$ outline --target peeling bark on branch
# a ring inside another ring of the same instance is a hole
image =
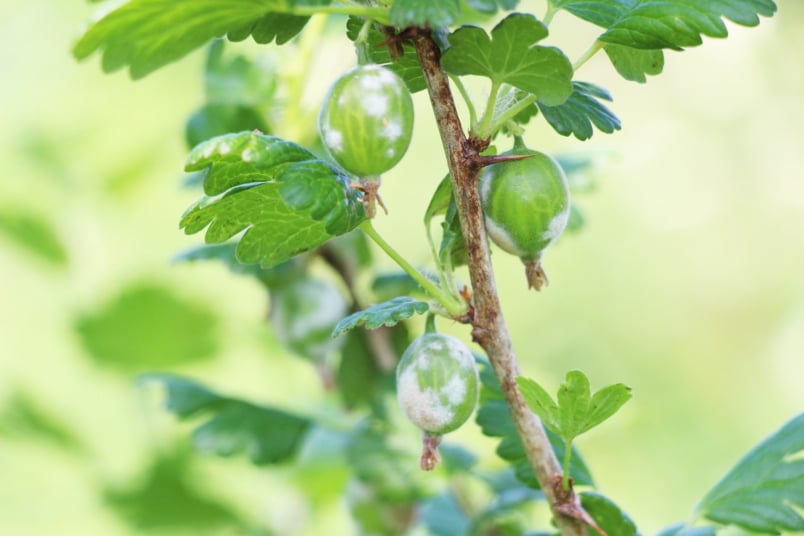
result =
[[[501,310],[492,269],[477,182],[479,156],[475,147],[466,137],[456,110],[447,75],[440,66],[440,51],[430,32],[421,30],[415,40],[416,49],[422,68],[450,170],[454,194],[468,257],[468,264],[474,299],[473,338],[487,352],[531,464],[544,492],[562,534],[566,536],[584,536],[586,531],[583,519],[584,512],[572,490],[567,493],[558,493],[555,483],[561,480],[562,471],[539,419],[529,409],[517,388],[516,379],[520,372]]]

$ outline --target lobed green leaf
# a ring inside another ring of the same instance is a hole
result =
[[[574,370],[567,373],[565,382],[560,387],[557,394],[557,404],[539,384],[530,379],[522,377],[517,378],[517,383],[524,398],[531,410],[539,416],[547,427],[565,440],[570,441],[611,417],[626,402],[631,398],[630,388],[622,384],[613,384],[602,389],[591,395],[589,380],[581,371]]]
[[[260,262],[264,268],[273,266],[320,245],[333,237],[348,233],[366,219],[360,192],[352,187],[353,178],[343,171],[317,158],[304,148],[276,137],[249,132],[242,132],[214,138],[196,147],[188,158],[187,171],[205,170],[204,187],[207,194],[215,197],[204,197],[186,212],[180,223],[186,234],[194,234],[206,228],[206,243],[221,243],[244,231],[237,248],[237,259],[244,263]]]
[[[367,329],[374,329],[384,326],[392,326],[417,314],[423,314],[429,311],[430,307],[428,303],[405,296],[400,296],[382,303],[373,305],[365,309],[352,314],[340,321],[333,330],[332,337],[336,337],[346,332],[361,326]]]
[[[576,81],[572,83],[573,92],[567,100],[558,106],[549,106],[539,102],[539,108],[547,122],[560,134],[566,136],[573,134],[578,140],[587,140],[594,134],[593,125],[602,132],[609,134],[621,129],[621,124],[619,120],[600,100],[612,101],[611,96],[605,89],[590,83]]]
[[[664,56],[662,50],[650,50],[638,49],[612,43],[605,43],[604,50],[618,73],[627,80],[642,83],[646,82],[646,75],[657,75],[662,72],[664,64]]]
[[[389,15],[393,25],[402,28],[412,26],[436,28],[450,26],[462,12],[459,0],[395,0],[390,8]]]
[[[514,13],[504,19],[492,29],[490,38],[483,29],[472,26],[464,26],[449,35],[450,48],[445,51],[442,58],[442,64],[445,70],[454,75],[477,75],[490,78],[494,84],[506,83],[535,95],[541,103],[555,106],[561,104],[569,97],[573,90],[571,82],[573,71],[570,62],[558,48],[533,45],[548,35],[547,27],[530,14]]]
[[[476,422],[481,428],[484,435],[503,439],[495,452],[511,465],[517,478],[531,488],[538,489],[539,485],[529,461],[504,398],[498,381],[487,360],[478,358],[481,382],[480,405],[476,414]],[[573,445],[569,472],[576,485],[595,486],[590,472],[578,450]],[[564,440],[548,428],[547,435],[558,459],[563,459],[565,451]]]
[[[245,452],[255,465],[280,463],[293,457],[299,449],[311,425],[311,420],[278,409],[255,405],[241,400],[220,395],[193,381],[179,376],[164,374],[150,374],[139,377],[138,384],[143,385],[153,383],[161,384],[167,395],[165,408],[183,419],[203,413],[207,414],[208,419],[193,431],[193,444],[197,450],[227,457],[240,452]]]
[[[286,42],[298,33],[309,18],[291,15],[294,7],[300,5],[310,6],[328,4],[328,0],[129,0],[93,23],[75,45],[73,52],[78,60],[84,59],[101,49],[103,70],[110,73],[128,65],[132,78],[138,79],[202,46],[215,38],[228,34],[231,40],[241,40],[251,35],[258,43],[268,43],[276,39],[278,45]]]
[[[800,414],[754,448],[731,469],[706,495],[697,508],[698,513],[717,523],[738,525],[752,531],[768,534],[778,534],[783,531],[804,532],[804,517],[801,513],[804,506],[804,421],[804,414]]]
[[[729,33],[722,19],[728,19],[735,23],[746,26],[756,26],[759,22],[759,16],[771,16],[776,12],[776,6],[773,0],[629,0],[623,1],[601,0],[549,0],[553,6],[565,10],[582,19],[607,29],[600,37],[601,41],[642,49],[680,49],[701,44],[701,35],[712,37],[726,37]]]

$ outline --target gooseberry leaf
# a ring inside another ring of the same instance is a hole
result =
[[[299,449],[311,426],[309,419],[274,408],[256,405],[242,400],[221,395],[194,381],[183,377],[166,374],[149,374],[138,377],[138,385],[143,386],[149,384],[160,384],[166,391],[165,408],[182,419],[203,414],[208,418],[193,431],[192,439],[196,450],[226,457],[243,451],[255,465],[274,464],[289,460]]]
[[[33,254],[40,259],[56,267],[65,267],[68,262],[67,252],[56,231],[47,220],[25,209],[8,207],[0,210],[0,234],[4,234],[18,246]]]
[[[804,503],[804,414],[800,414],[755,447],[732,468],[706,495],[697,507],[698,514],[718,523],[738,525],[749,530],[765,534],[778,534],[783,531],[804,532],[804,517],[801,513]]]
[[[580,140],[587,140],[594,134],[593,125],[602,132],[609,134],[621,129],[621,124],[619,120],[600,100],[612,101],[611,95],[605,89],[587,82],[574,81],[572,84],[573,92],[565,102],[557,106],[549,106],[540,102],[539,107],[543,116],[558,133],[565,136],[573,135]]]
[[[332,337],[336,337],[348,331],[362,326],[368,329],[374,329],[384,326],[392,326],[412,316],[424,314],[429,311],[430,307],[428,303],[405,296],[400,296],[387,301],[373,305],[365,309],[352,314],[340,321],[333,330]]]
[[[499,10],[513,10],[518,4],[520,0],[467,0],[466,2],[468,6],[480,12],[492,14]]]
[[[448,26],[453,23],[461,11],[459,0],[395,0],[389,11],[389,16],[394,26],[403,28],[412,26],[436,28]]]
[[[252,59],[240,54],[233,55],[225,53],[225,41],[217,39],[209,45],[204,72],[204,92],[207,103],[236,105],[256,108],[263,107],[271,102],[277,87],[278,78],[275,67],[265,56]]]
[[[292,15],[296,6],[327,5],[330,0],[167,0],[129,0],[106,14],[91,25],[75,45],[73,52],[77,59],[82,60],[102,49],[102,67],[105,72],[113,72],[128,65],[132,78],[138,79],[169,63],[177,60],[215,38],[227,34],[230,40],[242,40],[251,35],[257,43],[269,43],[275,39],[278,45],[287,42],[303,28],[309,17]]]
[[[184,451],[159,454],[138,477],[121,486],[108,486],[103,491],[103,498],[107,506],[140,533],[164,532],[168,531],[196,533],[210,530],[249,533],[248,529],[238,515],[198,485],[200,477],[193,469],[192,458]]]
[[[776,6],[773,0],[631,0],[623,1],[601,0],[549,0],[554,7],[563,9],[580,18],[607,29],[599,39],[605,42],[643,49],[681,49],[702,44],[702,35],[721,38],[729,35],[723,19],[728,19],[735,23],[746,26],[755,26],[759,24],[759,16],[771,16],[776,12]]]
[[[212,358],[218,350],[219,342],[217,334],[218,318],[213,312],[200,304],[177,295],[170,289],[151,282],[138,282],[125,288],[116,296],[97,310],[81,314],[76,323],[75,329],[89,356],[99,364],[125,372],[178,365]]]
[[[597,492],[589,491],[584,491],[580,493],[581,504],[584,509],[595,521],[599,527],[608,535],[627,536],[639,536],[639,532],[633,520],[615,503],[607,497]]]
[[[717,531],[715,527],[710,526],[690,527],[684,522],[680,522],[662,529],[656,536],[715,536]]]
[[[302,147],[276,137],[249,132],[243,132],[214,138],[198,146],[190,153],[185,170],[190,172],[204,170],[204,188],[207,195],[189,209],[179,223],[187,235],[206,229],[205,239],[208,244],[223,242],[244,231],[237,247],[237,259],[245,264],[259,262],[264,267],[271,267],[322,244],[331,238],[347,233],[366,219],[360,192],[351,186],[355,179],[342,170],[318,158]]]
[[[388,36],[379,31],[376,26],[372,25],[369,31],[368,44],[369,53],[373,62],[388,68],[397,74],[403,79],[409,90],[413,93],[426,89],[423,72],[417,58],[417,54],[414,47],[406,43],[402,43],[400,49],[401,55],[397,58],[392,58],[389,46],[382,44],[388,40]],[[365,21],[361,18],[355,17],[350,17],[347,22],[347,36],[352,42],[356,40]]]
[[[506,17],[491,30],[491,37],[481,28],[473,26],[463,26],[448,36],[450,47],[442,55],[442,65],[447,72],[456,75],[477,75],[487,77],[496,85],[506,83],[535,95],[541,103],[555,106],[561,104],[569,97],[573,90],[571,82],[573,71],[571,63],[558,48],[533,45],[548,35],[547,27],[530,14],[515,13]]]
[[[607,42],[604,46],[604,50],[612,64],[620,75],[627,80],[642,83],[646,82],[646,75],[657,75],[662,72],[664,64],[664,56],[662,50],[649,50],[639,49]]]
[[[522,442],[503,396],[500,385],[487,359],[476,358],[479,364],[481,385],[480,404],[476,416],[476,422],[481,428],[483,435],[500,438],[501,442],[496,449],[496,454],[511,465],[517,478],[531,488],[538,489],[539,484],[528,459]],[[569,473],[576,485],[595,486],[590,472],[578,450],[571,445],[572,452]],[[558,459],[564,459],[565,445],[563,439],[548,428],[546,432],[549,440]]]
[[[536,381],[523,377],[517,378],[517,384],[530,409],[541,418],[545,426],[569,442],[606,420],[619,410],[631,397],[631,389],[621,383],[610,385],[599,390],[592,395],[588,378],[580,371],[575,370],[567,373],[565,382],[559,387],[556,403]]]

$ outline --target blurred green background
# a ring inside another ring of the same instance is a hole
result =
[[[213,264],[170,265],[173,254],[200,241],[177,230],[179,216],[198,194],[182,186],[185,120],[202,102],[202,52],[133,83],[126,74],[102,75],[96,58],[79,66],[69,51],[93,9],[79,2],[5,0],[0,7],[0,278],[0,535],[74,534],[349,534],[349,521],[340,496],[343,474],[302,478],[288,467],[257,469],[241,457],[222,459],[188,453],[188,426],[179,425],[132,382],[137,372],[171,369],[247,399],[305,411],[319,411],[331,401],[311,367],[282,351],[263,323],[268,304],[259,285]],[[778,15],[753,29],[730,26],[731,37],[680,53],[667,52],[664,73],[642,85],[621,81],[602,54],[594,58],[577,76],[610,88],[624,130],[583,143],[556,135],[537,120],[526,134],[529,145],[557,154],[592,153],[599,165],[589,177],[596,187],[576,197],[588,220],[582,233],[565,237],[544,258],[552,285],[540,294],[526,293],[520,261],[497,252],[494,259],[502,301],[524,371],[554,391],[568,369],[584,369],[596,387],[622,380],[634,389],[634,398],[616,418],[578,442],[602,490],[631,514],[646,535],[688,516],[695,503],[744,452],[804,408],[804,71],[804,3],[780,0]],[[417,133],[404,162],[385,177],[383,195],[391,215],[379,217],[375,227],[411,260],[428,261],[423,229],[415,226],[446,168],[425,94],[416,94]],[[345,39],[318,49],[307,95],[311,108],[354,58]],[[597,33],[560,13],[552,30],[570,57],[577,57]],[[498,466],[491,442],[469,424],[452,438],[476,446],[483,465]],[[272,50],[278,66],[292,57],[293,49]],[[441,322],[445,330],[468,340],[466,329]],[[319,490],[313,502],[304,497],[311,488]],[[542,12],[542,2],[523,3]]]

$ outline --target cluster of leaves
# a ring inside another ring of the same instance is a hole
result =
[[[357,178],[294,142],[273,135],[267,112],[281,82],[281,70],[224,55],[222,37],[283,45],[302,32],[312,14],[347,14],[346,36],[367,49],[370,59],[399,73],[413,93],[425,89],[423,73],[406,31],[410,26],[431,29],[441,48],[441,65],[459,88],[470,112],[470,133],[482,139],[515,132],[539,116],[561,135],[587,140],[596,130],[611,134],[622,126],[606,103],[613,99],[605,88],[575,78],[581,64],[601,49],[624,79],[640,82],[663,71],[663,49],[678,50],[700,44],[703,36],[725,37],[725,19],[751,27],[776,10],[773,0],[628,0],[549,0],[545,17],[511,12],[488,31],[467,22],[485,22],[500,10],[514,10],[518,0],[398,0],[378,3],[329,0],[128,0],[93,23],[74,48],[79,60],[100,51],[105,72],[128,67],[133,78],[144,76],[212,41],[204,77],[206,102],[188,121],[185,138],[192,149],[186,164],[205,194],[182,215],[181,226],[188,235],[205,231],[206,244],[179,255],[178,261],[219,260],[237,273],[257,279],[271,296],[271,319],[285,348],[324,370],[323,380],[338,386],[344,409],[364,411],[361,422],[345,431],[330,430],[314,418],[220,394],[188,378],[164,374],[144,375],[142,383],[159,383],[167,394],[167,409],[182,419],[203,418],[192,434],[195,449],[223,456],[244,452],[256,465],[297,462],[317,434],[329,434],[327,445],[339,445],[348,466],[352,513],[367,533],[398,534],[414,524],[414,511],[431,534],[522,534],[529,530],[529,509],[543,498],[490,363],[479,358],[483,388],[476,421],[485,435],[501,440],[496,452],[508,467],[497,473],[478,471],[474,454],[460,447],[444,445],[443,487],[435,489],[410,472],[412,456],[392,443],[396,428],[386,401],[393,390],[392,367],[410,340],[408,319],[434,310],[420,289],[429,281],[394,274],[373,277],[374,306],[361,303],[354,279],[373,265],[362,234],[353,231],[367,220]],[[804,530],[804,520],[795,508],[804,508],[804,467],[796,455],[804,449],[804,422],[800,416],[754,450],[699,503],[696,514],[717,524],[736,524],[755,531]],[[589,469],[573,445],[574,439],[613,414],[631,395],[620,383],[591,394],[587,377],[573,370],[554,401],[540,385],[522,377],[518,384],[531,409],[542,418],[557,457],[565,461],[565,484],[578,486],[584,508],[607,534],[637,535],[635,524],[618,506],[597,491]],[[214,352],[214,344],[201,338],[197,347],[176,336],[186,327],[176,319],[192,308],[154,289],[140,288],[124,295],[101,314],[83,318],[78,328],[91,354],[102,360],[141,365],[148,351],[141,347],[121,348],[111,336],[135,314],[145,319],[156,307],[167,316],[146,319],[179,361]],[[452,286],[452,270],[467,261],[450,182],[447,176],[437,187],[423,218],[442,286]],[[573,64],[561,49],[547,43],[550,21],[561,10],[603,29],[586,56]],[[335,305],[303,302],[309,296],[334,296],[351,315],[330,325],[319,313]],[[461,77],[480,76],[490,83],[489,100],[478,107],[463,88]],[[141,489],[110,491],[109,500],[124,511],[155,484],[147,481]],[[468,481],[494,496],[494,500],[468,509],[465,495]],[[322,259],[341,280],[337,286],[307,268]],[[713,534],[714,528],[673,525],[664,535]],[[437,248],[429,229],[434,218],[443,218],[440,244]],[[192,310],[186,321],[212,328],[213,321]],[[51,245],[42,249],[57,263],[60,255]],[[583,219],[574,206],[574,227]],[[204,504],[204,497],[191,497],[190,504]],[[155,483],[164,471],[154,467]],[[330,464],[339,461],[328,451]]]

